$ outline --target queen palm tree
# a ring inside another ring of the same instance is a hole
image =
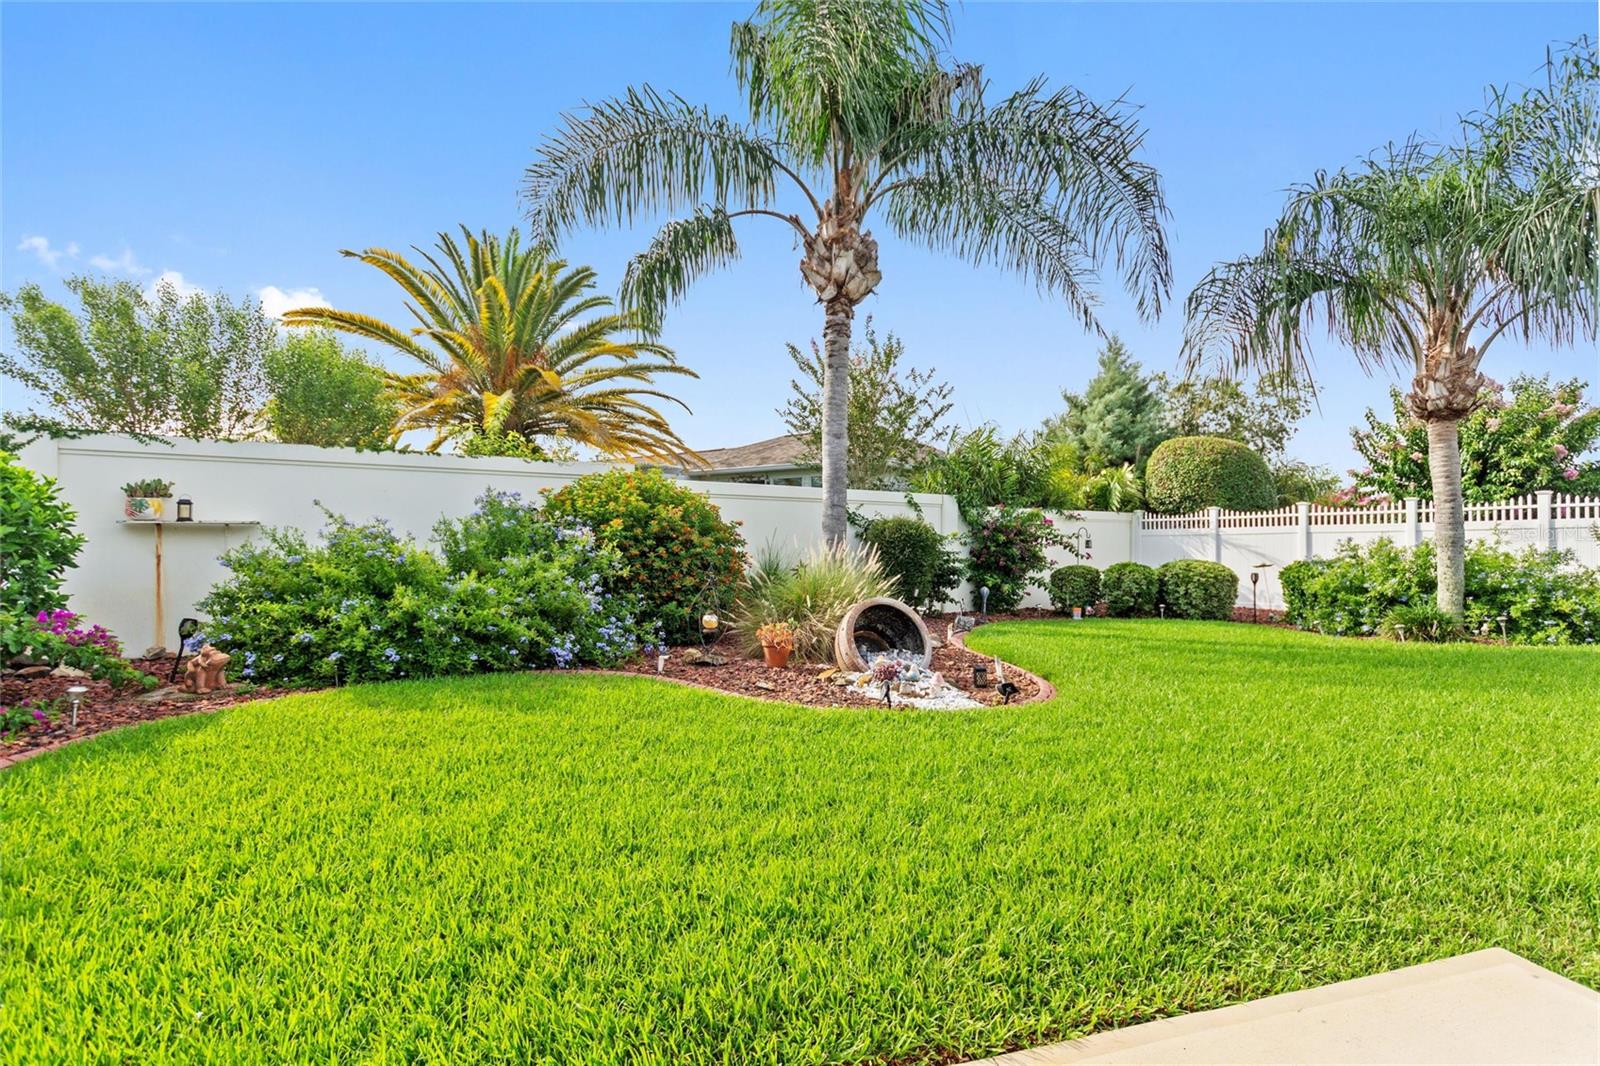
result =
[[[1040,80],[991,105],[980,67],[941,59],[950,28],[945,0],[762,0],[752,19],[732,26],[731,63],[750,115],[746,124],[643,86],[564,118],[564,126],[540,148],[527,173],[525,199],[536,231],[551,240],[577,224],[624,224],[640,214],[678,213],[626,270],[621,302],[655,320],[700,274],[736,259],[735,220],[766,219],[791,228],[800,250],[800,274],[824,309],[823,533],[837,543],[846,533],[848,369],[853,312],[881,282],[877,244],[866,224],[875,211],[901,238],[1016,272],[1064,301],[1084,325],[1098,329],[1092,285],[1099,267],[1114,265],[1144,316],[1156,316],[1171,285],[1157,172],[1137,159],[1144,134],[1121,99],[1104,106],[1071,88],[1048,91]]]
[[[637,331],[642,321],[635,312],[613,312],[611,299],[594,293],[595,271],[551,258],[543,246],[523,246],[515,228],[503,240],[486,232],[476,236],[462,226],[462,242],[440,232],[435,254],[414,249],[428,265],[422,269],[398,253],[379,248],[342,252],[380,269],[402,287],[416,325],[408,331],[367,315],[324,307],[295,308],[284,316],[285,325],[331,328],[377,341],[422,363],[424,372],[387,375],[401,409],[393,434],[424,427],[435,432],[430,451],[453,439],[482,432],[515,434],[536,442],[542,438],[560,438],[619,458],[681,463],[694,458],[652,400],[684,404],[650,385],[657,374],[696,376],[659,343],[616,339]]]
[[[1409,413],[1427,426],[1434,505],[1438,607],[1458,617],[1463,613],[1465,540],[1458,423],[1486,400],[1491,383],[1480,368],[1491,347],[1506,334],[1563,346],[1596,337],[1596,298],[1600,291],[1597,222],[1600,217],[1600,142],[1597,138],[1594,52],[1585,41],[1561,63],[1552,63],[1548,84],[1517,97],[1492,92],[1487,108],[1465,119],[1460,141],[1446,147],[1414,142],[1376,154],[1362,165],[1296,187],[1258,253],[1216,266],[1189,295],[1184,352],[1190,369],[1209,359],[1229,370],[1281,371],[1308,380],[1313,374],[1308,334],[1320,318],[1333,339],[1347,346],[1365,371],[1398,367],[1410,373]]]

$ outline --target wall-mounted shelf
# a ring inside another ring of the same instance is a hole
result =
[[[168,520],[138,520],[126,519],[117,520],[117,524],[135,527],[205,527],[258,526],[262,523],[258,520],[250,519],[228,520],[192,520],[188,521]]]

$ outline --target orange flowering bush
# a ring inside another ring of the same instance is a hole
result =
[[[735,524],[723,519],[718,508],[698,491],[655,470],[617,469],[583,477],[548,496],[546,506],[554,517],[571,519],[593,529],[600,543],[618,551],[623,567],[612,579],[617,591],[636,595],[642,603],[641,621],[655,625],[667,641],[688,641],[697,637],[701,613],[726,609],[747,565],[743,539]]]

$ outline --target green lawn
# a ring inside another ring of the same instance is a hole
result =
[[[803,710],[717,697],[641,679],[536,675],[365,687],[146,725],[0,772],[1,1060],[183,1062],[829,1062],[971,1055],[1342,979],[1497,944],[1600,987],[1600,651],[1391,645],[1224,624],[1094,621],[990,625],[972,643],[1042,672],[1062,693],[1049,705],[961,713]]]

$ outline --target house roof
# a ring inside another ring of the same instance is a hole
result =
[[[704,450],[699,453],[711,470],[740,470],[775,467],[796,467],[806,469],[817,469],[818,463],[807,460],[805,442],[791,433],[741,446]]]

